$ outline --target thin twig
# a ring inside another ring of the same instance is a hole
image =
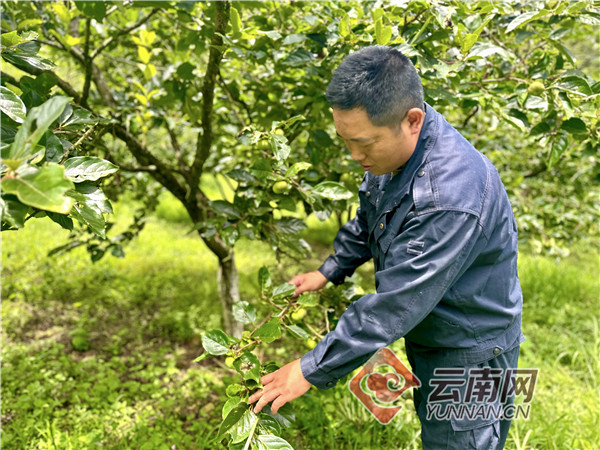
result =
[[[250,333],[248,337],[252,337],[253,334],[263,325],[270,319],[273,313],[272,310],[271,313],[270,311],[261,322],[261,323],[257,325],[255,329]]]
[[[115,40],[121,36],[129,33],[139,27],[145,23],[155,14],[161,9],[155,8],[145,17],[141,19],[137,22],[131,26],[121,30],[115,35],[107,39],[95,50],[91,56],[92,60],[96,58],[99,54]]]
[[[68,158],[72,151],[82,143],[86,138],[90,136],[92,132],[97,125],[98,124],[93,124],[81,137],[80,139],[73,144],[63,156],[61,159],[59,164],[64,164],[64,163]]]
[[[80,102],[84,107],[87,103],[87,96],[88,98],[91,83],[92,73],[92,60],[89,55],[90,35],[91,20],[89,17],[86,21],[86,29],[84,50],[83,57],[84,55],[85,75],[85,79]]]

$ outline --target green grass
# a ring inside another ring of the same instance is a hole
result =
[[[156,214],[138,238],[127,247],[125,259],[108,256],[93,265],[83,249],[52,259],[44,257],[48,250],[65,242],[68,233],[47,219],[31,220],[23,231],[2,233],[2,448],[76,449],[101,448],[180,449],[213,448],[227,383],[236,378],[219,360],[191,361],[201,352],[200,337],[203,331],[219,326],[220,316],[216,285],[217,261],[195,234],[187,234],[190,227],[177,202],[165,195]],[[523,329],[528,340],[522,346],[520,366],[541,369],[529,421],[514,421],[507,448],[600,448],[598,390],[600,337],[598,327],[598,256],[578,253],[560,263],[548,258],[521,255],[519,271],[525,298]],[[376,423],[341,382],[336,389],[325,391],[312,390],[293,404],[298,419],[283,435],[297,448],[420,448],[419,425],[409,397],[405,408],[387,428]],[[277,261],[269,245],[241,240],[236,247],[236,259],[240,273],[240,289],[243,300],[257,298],[256,272],[265,264],[281,282],[301,270],[314,270],[330,250],[325,244],[335,232],[335,220],[322,225],[313,221],[305,235],[314,246],[315,256],[302,264],[286,260]],[[303,345],[286,341],[285,346],[278,343],[270,352],[281,364],[304,353]],[[115,206],[119,227],[124,224],[131,207],[123,203]],[[358,274],[372,291],[372,275],[368,266]],[[391,346],[402,356],[402,341]]]

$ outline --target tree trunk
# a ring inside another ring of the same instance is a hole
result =
[[[227,333],[235,337],[241,337],[243,330],[243,324],[235,320],[232,313],[232,307],[234,303],[240,300],[239,291],[239,280],[234,258],[234,254],[232,249],[229,258],[219,259],[219,264],[217,280],[222,308],[222,325]]]

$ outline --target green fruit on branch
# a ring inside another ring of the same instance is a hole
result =
[[[310,349],[312,350],[317,344],[317,342],[313,339],[311,338],[306,341],[306,346]]]
[[[350,185],[353,183],[354,179],[354,177],[349,173],[345,173],[341,175],[340,180],[344,185]]]
[[[292,320],[296,321],[300,321],[301,320],[306,316],[307,312],[304,308],[299,308],[299,309],[291,314],[291,316]]]
[[[274,193],[279,194],[286,193],[289,188],[289,184],[285,181],[279,181],[275,183],[274,184],[272,188],[272,189]]]
[[[527,90],[529,94],[538,96],[542,94],[545,90],[544,84],[541,81],[538,80],[534,81],[529,85]]]
[[[283,130],[279,129],[276,129],[274,132],[274,134],[281,135],[283,136],[284,134]]]

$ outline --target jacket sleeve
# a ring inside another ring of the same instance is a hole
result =
[[[333,245],[335,253],[328,258],[318,270],[330,281],[336,284],[341,284],[344,280],[346,276],[351,276],[357,267],[369,260],[372,256],[368,243],[368,234],[369,236],[367,221],[361,208],[359,206],[355,217],[339,229]]]
[[[377,294],[368,294],[351,304],[341,317],[335,329],[326,335],[315,348],[301,358],[301,367],[304,377],[312,384],[320,388],[326,389],[334,386],[338,380],[366,362],[375,352],[405,335],[431,312],[446,292],[471,264],[478,251],[485,246],[486,239],[477,217],[469,213],[452,211],[437,211],[414,217],[404,224],[402,232],[395,237],[386,254],[385,265],[375,276],[377,288]]]

